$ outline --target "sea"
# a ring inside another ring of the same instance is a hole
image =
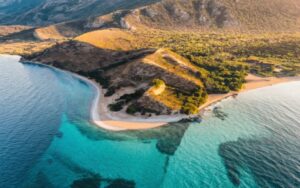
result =
[[[226,99],[206,109],[201,122],[191,122],[171,123],[167,126],[149,130],[112,132],[98,127],[90,122],[90,109],[96,95],[96,89],[90,84],[67,72],[45,66],[27,62],[19,63],[20,56],[0,55],[0,188],[134,188],[236,188],[300,188],[300,82],[291,82],[258,89],[242,93],[235,97]]]

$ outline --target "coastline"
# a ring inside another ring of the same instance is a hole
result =
[[[137,130],[141,130],[155,128],[166,125],[172,122],[177,122],[183,119],[191,116],[178,114],[172,115],[168,115],[152,117],[148,118],[136,116],[131,116],[121,112],[111,112],[107,107],[108,101],[104,97],[104,92],[100,91],[103,90],[99,84],[94,81],[76,74],[75,75],[91,84],[95,88],[97,93],[92,105],[91,110],[91,122],[100,127],[112,131]],[[300,81],[300,76],[290,77],[281,77],[283,78],[269,77],[265,78],[249,74],[246,78],[246,82],[244,85],[243,89],[237,92],[232,92],[225,94],[210,94],[206,103],[199,108],[201,114],[209,107],[223,100],[237,95],[244,92],[283,83],[294,81]]]
[[[90,110],[90,122],[106,130],[115,131],[134,130],[138,130],[154,128],[162,126],[172,122],[177,122],[184,118],[189,116],[179,114],[177,115],[169,115],[159,116],[148,118],[143,118],[136,116],[131,116],[125,113],[121,114],[121,115],[117,112],[113,114],[107,107],[108,103],[107,98],[104,98],[104,92],[100,91],[103,90],[99,84],[93,80],[72,72],[65,70],[60,69],[49,65],[42,64],[38,62],[22,62],[21,56],[15,56],[20,58],[19,62],[25,64],[33,64],[52,68],[53,69],[68,73],[77,78],[84,81],[92,86],[96,91],[96,95],[92,102]]]
[[[208,95],[208,99],[206,103],[200,107],[201,114],[205,109],[214,104],[220,102],[225,99],[231,97],[238,95],[245,92],[257,89],[271,86],[279,84],[286,83],[294,81],[300,81],[300,76],[288,77],[283,77],[279,78],[275,77],[261,77],[251,74],[249,74],[246,78],[246,82],[243,86],[243,88],[239,91],[233,91],[229,93],[225,94],[212,94]]]
[[[173,122],[177,122],[185,118],[194,117],[192,116],[179,114],[167,115],[155,116],[151,117],[133,116],[129,115],[124,112],[111,112],[107,107],[109,101],[104,95],[103,89],[101,87],[98,83],[85,77],[72,72],[36,62],[31,62],[31,63],[57,69],[57,70],[69,73],[75,77],[88,83],[96,90],[96,95],[92,102],[92,105],[90,109],[91,118],[90,121],[97,126],[107,130],[113,131],[136,130],[150,129],[166,125]],[[225,94],[212,94],[208,95],[208,99],[206,103],[198,108],[200,111],[198,115],[203,113],[207,108],[227,98],[235,96],[241,93],[260,88],[271,86],[278,84],[285,83],[293,81],[300,81],[300,76],[276,78],[277,77],[261,77],[250,74],[246,78],[246,82],[244,85],[243,89],[237,92],[232,92]],[[16,55],[14,56],[10,55],[6,55],[19,60],[19,62],[24,64],[21,58],[23,57]],[[6,56],[5,54],[0,54],[2,56]]]
[[[168,115],[149,117],[145,118],[145,117],[132,116],[125,113],[111,112],[107,107],[109,101],[104,98],[104,94],[103,90],[99,84],[92,80],[83,77],[79,75],[75,75],[91,84],[96,90],[96,96],[93,102],[91,109],[91,122],[100,127],[112,131],[136,130],[150,129],[166,125],[172,122],[177,122],[184,118],[188,116],[179,114],[177,115]]]
[[[100,89],[100,85],[94,81],[87,78],[78,74],[65,70],[60,69],[50,65],[46,65],[38,62],[29,61],[27,62],[23,61],[22,56],[17,55],[1,54],[0,55],[0,56],[4,56],[9,58],[13,58],[17,60],[19,63],[24,64],[30,64],[47,67],[52,69],[60,71],[65,72],[77,78],[78,79],[82,80],[91,85],[96,89],[96,97],[93,99],[91,108],[90,109],[91,119],[92,123],[93,123],[100,127],[108,130],[117,131],[125,130],[126,129],[121,129],[117,127],[111,126],[107,124],[103,123],[102,119],[100,119],[100,117],[98,107],[98,103],[100,103],[100,93],[101,93]]]

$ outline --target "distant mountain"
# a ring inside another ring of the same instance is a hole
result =
[[[12,24],[35,25],[45,25],[67,21],[75,19],[81,19],[93,16],[101,15],[105,14],[121,9],[135,8],[141,6],[157,1],[158,0],[0,0],[0,23],[5,24]]]
[[[220,29],[259,30],[281,31],[292,30],[298,30],[300,27],[300,0],[202,0],[9,0],[0,0],[0,24],[18,24],[42,26],[69,21],[80,20],[80,24],[84,24],[91,21],[90,19],[109,14],[117,15],[112,19],[120,21],[122,19],[127,25],[135,27],[147,27],[163,29]],[[126,9],[129,10],[127,14],[114,14],[113,12]],[[82,25],[78,26],[76,22],[77,27],[82,27]]]
[[[161,2],[148,6],[137,9],[130,15],[127,16],[127,20],[133,25],[145,25],[149,27],[162,28],[174,28],[179,29],[183,28],[188,29],[195,28],[200,29],[213,28],[222,29],[227,28],[231,29],[252,30],[268,30],[272,31],[277,30],[284,31],[288,30],[299,29],[300,21],[300,0],[162,0]]]
[[[26,12],[31,10],[45,2],[47,0],[0,0],[0,23],[10,24],[14,24],[16,20],[16,17],[20,16],[20,17],[24,15]]]
[[[112,0],[38,0],[33,0],[29,1],[19,0],[14,1],[2,0],[4,4],[0,9],[0,12],[11,12],[4,17],[0,15],[0,23],[34,25],[42,26],[10,35],[0,39],[5,40],[12,40],[16,39],[20,40],[44,40],[53,39],[72,38],[93,30],[109,28],[140,29],[144,30],[148,28],[152,28],[168,30],[200,30],[205,31],[209,30],[226,31],[240,31],[247,32],[251,31],[258,32],[275,32],[296,31],[300,31],[300,1],[296,0],[217,0]]]

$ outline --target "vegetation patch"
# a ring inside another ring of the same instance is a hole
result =
[[[152,81],[152,85],[156,88],[159,88],[164,85],[165,85],[165,82],[163,80],[159,79],[155,79]]]
[[[117,99],[115,103],[109,105],[109,109],[112,111],[121,111],[125,105],[126,105],[132,101],[135,100],[139,99],[144,93],[145,91],[144,89],[141,89],[137,90],[133,93],[129,94],[125,94],[118,99]]]
[[[127,113],[133,115],[137,113],[141,113],[141,115],[146,115],[146,113],[160,115],[160,112],[156,110],[151,109],[144,107],[143,107],[140,105],[136,103],[133,103],[127,107],[126,112]]]
[[[245,81],[245,77],[248,72],[262,76],[288,76],[295,75],[300,73],[300,50],[300,33],[287,34],[279,33],[240,34],[234,33],[214,33],[188,32],[153,30],[145,32],[140,31],[136,32],[141,41],[140,46],[152,48],[166,48],[171,50],[187,59],[195,65],[198,69],[198,77],[204,82],[207,93],[227,93],[232,90],[239,90]],[[248,63],[254,60],[260,63]],[[278,67],[281,71],[274,71]]]
[[[199,111],[199,107],[206,102],[207,98],[207,94],[206,91],[201,88],[195,91],[190,95],[185,97],[184,100],[181,111],[186,114],[197,114]]]
[[[182,99],[178,97],[177,93],[179,92],[178,90],[169,86],[159,95],[151,95],[151,99],[152,98],[157,101],[159,101],[169,108],[174,110],[175,111],[180,111],[181,107],[182,107],[183,101]]]

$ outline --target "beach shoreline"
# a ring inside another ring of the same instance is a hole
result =
[[[96,125],[102,128],[112,131],[136,130],[140,130],[154,128],[166,125],[169,123],[176,122],[188,117],[187,115],[178,114],[174,115],[165,115],[149,117],[135,116],[130,115],[123,112],[122,113],[118,112],[111,112],[107,106],[109,103],[104,96],[103,88],[99,84],[92,80],[83,77],[79,75],[79,77],[88,82],[96,89],[96,96],[92,104],[91,111],[91,122]]]
[[[112,112],[107,108],[108,102],[104,96],[103,90],[99,84],[94,81],[79,75],[78,76],[82,79],[88,82],[95,88],[97,93],[92,105],[91,110],[91,122],[96,125],[104,129],[112,131],[137,130],[141,130],[155,128],[166,125],[173,122],[177,122],[185,118],[193,117],[192,116],[179,114],[158,116],[152,117],[132,116],[127,114],[123,112]],[[277,77],[261,77],[250,74],[246,78],[246,82],[244,85],[243,89],[237,92],[232,92],[225,94],[210,94],[206,103],[199,108],[200,112],[198,115],[203,113],[207,108],[223,100],[237,95],[244,92],[265,87],[272,86],[278,84],[285,83],[293,81],[300,81],[300,76],[276,78]]]
[[[31,61],[31,63],[44,66],[53,68],[65,72],[69,73],[75,77],[88,83],[96,90],[96,95],[93,100],[90,110],[90,121],[97,126],[104,129],[112,131],[137,130],[141,130],[155,128],[177,122],[183,119],[194,117],[198,116],[204,113],[207,108],[225,99],[232,97],[241,93],[256,89],[294,81],[300,81],[300,76],[278,78],[274,77],[261,77],[250,74],[246,77],[246,82],[241,90],[237,92],[232,92],[225,94],[212,94],[208,95],[208,98],[206,103],[199,107],[199,113],[196,115],[186,115],[180,114],[164,115],[148,117],[140,116],[134,116],[127,114],[124,112],[111,112],[107,107],[111,100],[104,96],[104,89],[95,81],[75,73],[65,70],[59,69],[55,67]],[[21,57],[16,55],[12,57],[19,59],[21,63],[23,63]]]

